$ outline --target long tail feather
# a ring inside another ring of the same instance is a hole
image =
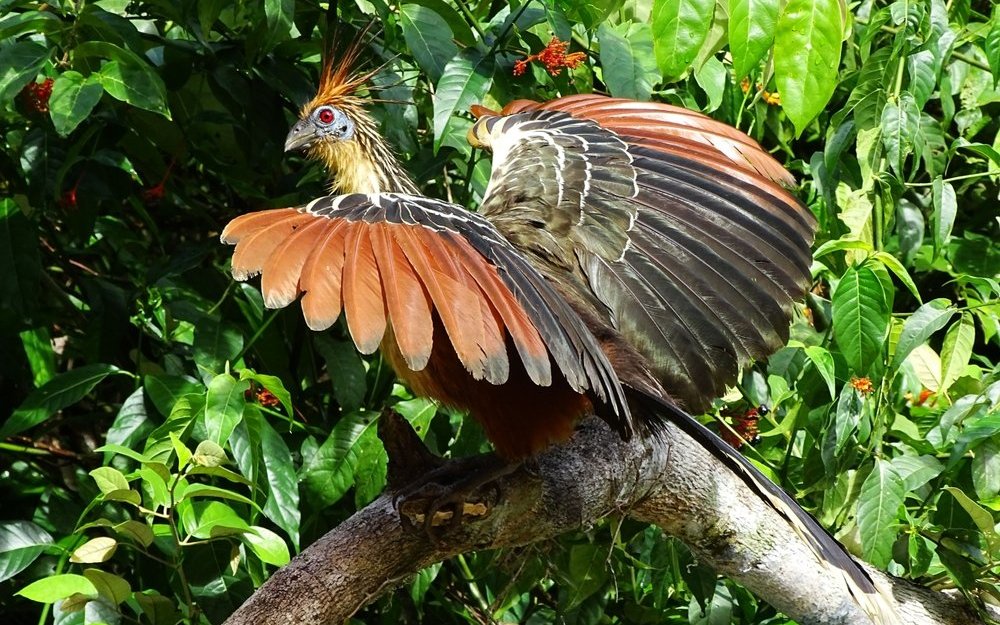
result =
[[[880,588],[839,542],[834,539],[815,519],[806,512],[783,490],[764,476],[741,454],[676,405],[638,389],[627,388],[625,393],[642,414],[643,420],[665,419],[674,424],[708,451],[728,468],[756,494],[782,516],[811,548],[821,563],[837,572],[852,596],[865,613],[878,625],[901,625],[901,620],[894,607],[895,602],[885,589]]]

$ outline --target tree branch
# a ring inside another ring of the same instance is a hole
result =
[[[424,567],[461,553],[483,549],[525,545],[583,528],[614,512],[655,524],[687,544],[698,559],[741,584],[801,624],[855,624],[870,623],[835,576],[831,576],[787,522],[751,492],[741,481],[707,452],[671,425],[663,446],[640,440],[623,441],[598,419],[585,420],[570,443],[549,450],[535,461],[501,480],[501,496],[489,516],[443,531],[439,544],[432,543],[423,531],[400,519],[386,494],[335,528],[277,572],[226,621],[226,625],[276,624],[323,625],[341,622]],[[969,625],[982,622],[960,597],[927,590],[868,568],[875,582],[891,589],[904,624]],[[452,461],[473,467],[474,459]]]

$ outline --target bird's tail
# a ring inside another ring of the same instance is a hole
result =
[[[671,402],[634,388],[628,388],[627,395],[636,413],[647,418],[647,423],[654,432],[665,420],[677,426],[731,470],[790,524],[794,530],[811,548],[822,565],[840,577],[857,603],[876,625],[902,625],[889,591],[876,585],[865,569],[810,515],[799,506],[790,495],[768,479],[741,454],[690,415]]]

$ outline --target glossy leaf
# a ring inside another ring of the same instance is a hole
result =
[[[24,86],[33,81],[41,70],[49,56],[49,51],[43,46],[33,41],[17,41],[0,47],[0,105],[9,102]]]
[[[905,491],[903,482],[890,463],[880,459],[876,459],[874,468],[862,485],[858,501],[857,519],[865,559],[878,567],[886,567],[892,557],[891,549],[894,538],[899,509],[902,504]]]
[[[226,443],[235,428],[243,417],[243,412],[246,405],[244,394],[249,388],[249,382],[236,380],[233,376],[224,373],[213,378],[209,385],[206,397],[205,414],[205,425],[209,438],[220,446]]]
[[[882,361],[891,310],[881,283],[870,267],[849,268],[832,295],[834,337],[852,372],[859,376],[867,374]]]
[[[648,24],[626,23],[614,26],[604,23],[599,27],[597,34],[601,47],[600,56],[604,81],[612,96],[641,100],[649,100],[654,86],[659,80],[659,72],[656,66],[653,48],[652,32]]]
[[[105,92],[117,99],[137,107],[160,114],[169,119],[170,115],[166,100],[166,90],[160,77],[145,63],[132,61],[127,55],[120,55],[121,60],[113,60],[104,64],[96,75]]]
[[[940,176],[933,180],[932,193],[933,206],[934,210],[932,222],[933,226],[932,230],[935,253],[936,255],[948,242],[953,228],[957,213],[957,197],[953,186],[949,183],[943,181]]]
[[[27,521],[6,521],[0,524],[0,582],[6,581],[30,566],[45,549],[54,542],[52,536],[46,531],[34,523]]]
[[[972,354],[976,333],[975,326],[971,313],[964,312],[957,323],[951,326],[945,335],[941,350],[941,389],[946,391],[964,373]]]
[[[772,46],[777,26],[780,4],[779,0],[729,0],[729,20],[728,27],[729,45],[733,60],[734,79],[739,80],[755,69]]]
[[[493,79],[494,65],[492,59],[475,49],[471,48],[461,52],[450,60],[445,67],[433,98],[433,123],[434,149],[438,150],[447,136],[451,135],[457,124],[457,116],[466,113],[490,87]]]
[[[241,539],[264,563],[276,566],[283,566],[289,562],[290,557],[287,545],[281,537],[272,531],[260,526],[251,526],[248,532],[241,535]]]
[[[652,12],[652,36],[656,59],[659,69],[665,80],[672,81],[679,79],[691,67],[709,32],[715,8],[715,0],[654,0]]]
[[[437,82],[443,74],[445,66],[459,51],[453,40],[453,33],[445,19],[431,8],[417,4],[405,4],[400,7],[400,21],[404,38],[420,68],[427,74],[431,81]]]
[[[775,76],[782,102],[782,107],[799,133],[815,118],[831,98],[835,84],[840,57],[843,34],[843,18],[838,0],[788,0],[778,18],[774,47]]]
[[[87,578],[81,575],[71,574],[61,574],[39,579],[16,593],[30,600],[43,603],[53,603],[77,593],[89,596],[97,596],[97,590]]]
[[[42,422],[57,412],[75,403],[87,395],[102,381],[109,376],[121,372],[116,366],[104,364],[92,364],[83,366],[61,374],[57,376],[32,393],[0,428],[0,438],[19,433]]]
[[[906,319],[892,358],[892,367],[896,369],[914,348],[927,341],[932,334],[944,327],[955,313],[955,309],[951,307],[951,302],[944,298],[938,298],[925,303]]]
[[[49,113],[56,131],[64,136],[72,132],[84,119],[88,117],[101,98],[103,91],[100,81],[93,77],[85,77],[80,73],[70,70],[61,74],[54,82],[49,103]]]

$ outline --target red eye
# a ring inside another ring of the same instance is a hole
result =
[[[318,114],[318,118],[322,123],[326,124],[330,124],[334,119],[334,113],[332,109],[328,108],[322,108]]]

